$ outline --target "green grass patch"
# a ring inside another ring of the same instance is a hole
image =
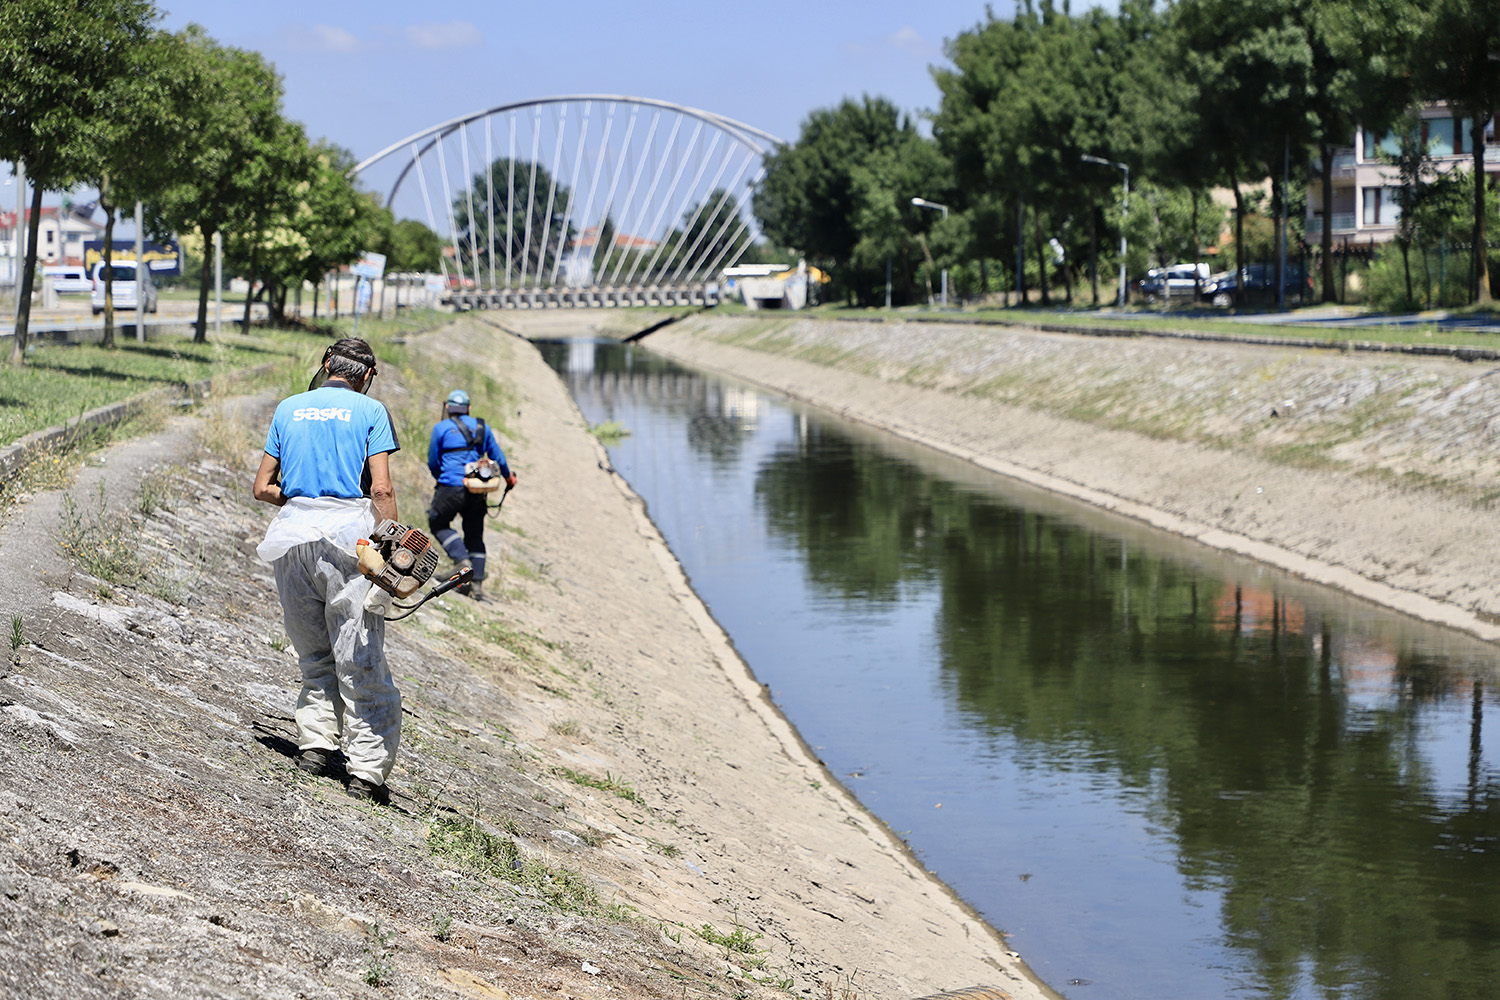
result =
[[[719,931],[711,924],[705,923],[696,932],[699,937],[708,943],[722,947],[728,952],[743,955],[754,955],[760,951],[755,945],[762,935],[750,933],[746,928],[736,925],[732,931],[727,933]]]
[[[439,817],[429,825],[428,842],[431,853],[459,863],[479,873],[530,889],[550,905],[562,911],[621,920],[628,918],[628,910],[620,904],[601,900],[597,891],[580,873],[565,866],[556,866],[523,855],[514,840],[487,831],[474,819],[454,817]]]
[[[162,387],[175,387],[271,362],[294,364],[293,359],[310,347],[307,335],[280,334],[273,337],[243,337],[231,334],[202,345],[180,336],[156,334],[143,343],[122,339],[113,351],[94,345],[38,344],[22,366],[0,366],[0,445],[8,444],[31,432],[60,424],[87,411]]]
[[[618,781],[608,774],[602,779],[578,772],[564,766],[557,766],[552,769],[553,773],[576,784],[608,792],[618,797],[644,807],[646,803],[639,793],[630,786]]]
[[[611,420],[602,423],[590,426],[588,431],[606,446],[618,445],[625,438],[629,436],[631,432],[619,420]]]
[[[962,313],[963,320],[976,319],[1004,325],[1024,326],[1075,327],[1083,329],[1122,328],[1175,333],[1203,333],[1252,338],[1292,338],[1338,346],[1359,342],[1405,345],[1500,348],[1500,337],[1492,333],[1439,328],[1436,324],[1315,325],[1311,323],[1272,323],[1248,322],[1233,316],[1178,315],[1148,311],[1104,314],[1076,313],[1036,310],[1004,310],[992,309]]]

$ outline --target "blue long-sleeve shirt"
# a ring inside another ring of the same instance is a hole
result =
[[[486,424],[483,441],[476,440],[476,446],[470,446],[454,421],[462,421],[477,440],[479,423],[476,418],[466,415],[458,415],[442,420],[434,426],[429,444],[428,465],[439,486],[462,486],[464,466],[485,455],[499,464],[502,478],[509,479],[511,473],[504,455],[491,429]]]

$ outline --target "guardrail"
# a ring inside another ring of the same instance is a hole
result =
[[[681,306],[713,306],[722,299],[719,287],[698,285],[631,288],[551,288],[469,291],[454,291],[445,297],[456,311],[495,309],[576,309]]]

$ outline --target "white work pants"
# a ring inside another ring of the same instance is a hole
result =
[[[400,695],[391,678],[383,649],[385,621],[381,614],[364,612],[362,603],[372,583],[358,572],[356,556],[323,539],[294,545],[273,563],[286,631],[298,654],[303,684],[295,713],[301,749],[339,750],[342,735],[350,774],[383,785],[393,766],[399,742],[401,719]]]

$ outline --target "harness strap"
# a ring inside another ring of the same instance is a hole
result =
[[[465,441],[465,445],[461,447],[441,448],[439,453],[447,453],[452,451],[475,450],[482,453],[486,437],[486,428],[485,421],[481,418],[476,418],[477,430],[470,428],[460,420],[457,416],[448,418],[456,426]]]

